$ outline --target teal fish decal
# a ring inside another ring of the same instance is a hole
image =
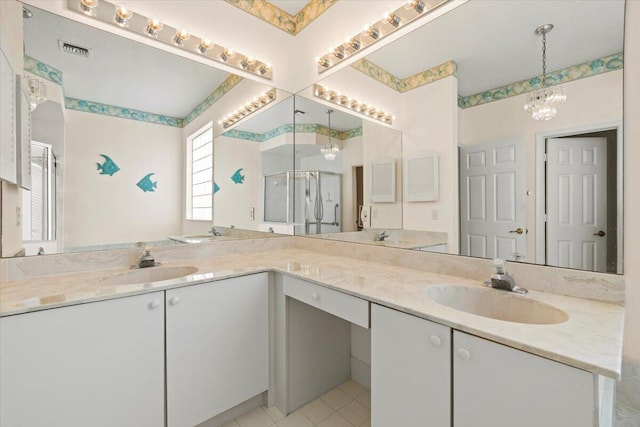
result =
[[[245,176],[241,174],[242,168],[240,168],[231,176],[231,180],[235,183],[238,184],[242,184],[245,178]]]
[[[136,184],[139,188],[140,188],[145,192],[154,192],[157,187],[157,182],[152,182],[150,177],[155,174],[153,173],[149,173]]]
[[[120,170],[120,169],[110,157],[106,155],[102,154],[100,154],[105,160],[104,164],[97,163],[97,169],[101,171],[100,174],[102,175],[107,174],[111,176]]]
[[[220,188],[217,183],[214,182],[213,189],[214,194],[220,190]]]

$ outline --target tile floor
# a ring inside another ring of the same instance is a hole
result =
[[[285,417],[280,412],[277,408],[260,407],[223,425],[223,427],[356,427],[370,427],[370,390],[353,380],[349,380],[344,383]]]

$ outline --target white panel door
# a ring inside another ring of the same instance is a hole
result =
[[[143,295],[85,304],[0,318],[0,426],[5,427],[155,427],[164,426],[164,292]]]
[[[455,427],[580,427],[594,426],[595,407],[594,378],[591,373],[454,330],[453,361],[454,416],[453,423]]]
[[[460,148],[460,209],[461,239],[460,246],[462,255],[486,258],[501,258],[507,260],[526,261],[526,210],[524,144],[522,138],[515,138],[509,140]]]
[[[451,329],[439,324],[378,305],[372,304],[371,350],[371,419],[373,427],[451,427]]]
[[[607,193],[607,139],[600,138],[556,138],[547,140],[547,230],[546,234],[547,248],[547,265],[603,272],[607,272]]]
[[[268,283],[267,272],[167,291],[166,324],[167,382],[167,427],[192,427],[267,390],[269,381],[268,328]]]

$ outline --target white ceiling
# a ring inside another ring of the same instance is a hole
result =
[[[180,118],[184,117],[230,75],[226,72],[80,23],[29,6],[33,13],[33,18],[24,20],[25,53],[63,72],[65,96]],[[91,56],[86,58],[62,52],[57,45],[60,40],[91,49]]]
[[[245,122],[239,125],[236,129],[259,134],[265,133],[282,125],[293,124],[294,98],[291,97],[286,100],[281,102],[277,105],[249,119]],[[295,109],[305,112],[305,114],[297,114],[295,120],[297,124],[319,124],[328,127],[328,114],[326,113],[327,107],[323,105],[301,97],[295,96]],[[331,128],[340,131],[350,130],[362,126],[362,119],[335,109],[331,116]]]
[[[369,55],[367,59],[398,77],[405,78],[450,60],[456,61],[458,65],[458,86],[460,95],[466,96],[536,76],[542,72],[541,37],[534,34],[534,30],[540,25],[550,23],[556,26],[547,37],[547,70],[552,71],[623,51],[624,0],[546,0],[542,1],[520,0],[472,0],[434,21]]]
[[[548,40],[548,69],[553,70],[622,51],[624,0],[471,0],[432,22],[369,55],[368,59],[399,77],[406,77],[452,59],[458,63],[459,94],[468,95],[535,76],[541,72],[541,39],[532,32],[539,24],[550,23],[556,25]],[[112,34],[112,32],[132,37],[130,32],[106,24],[110,34],[63,18],[45,18],[33,7],[35,17],[25,22],[26,53],[65,71],[67,95],[182,118],[229,74],[218,69],[171,54],[174,48],[161,46],[161,50]],[[340,0],[295,37],[223,1],[169,0],[161,1],[129,0],[131,7],[140,13],[157,17],[175,26],[186,26],[195,34],[211,37],[218,43],[261,58],[273,64],[274,75],[273,86],[289,91],[299,91],[319,79],[312,59],[380,17],[383,11],[400,7],[404,0]],[[66,8],[66,0],[24,0],[30,3],[96,26],[96,22]],[[94,49],[94,57],[88,60],[60,53],[57,44],[58,37]],[[273,0],[278,7],[294,8],[308,3],[301,0]],[[279,119],[273,117],[255,128],[270,130]],[[142,43],[154,43],[143,37]]]
[[[309,3],[309,0],[268,0],[268,2],[285,11],[289,14],[293,16],[295,15],[303,8]]]

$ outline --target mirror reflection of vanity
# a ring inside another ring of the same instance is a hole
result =
[[[44,162],[59,168],[56,177],[59,189],[56,208],[48,208],[56,222],[43,228],[62,250],[73,248],[95,249],[125,242],[168,244],[217,240],[207,234],[212,225],[223,238],[252,237],[257,231],[304,235],[401,248],[444,251],[451,253],[621,273],[621,194],[622,50],[624,2],[482,2],[466,3],[326,78],[320,74],[318,83],[386,111],[396,117],[387,125],[318,96],[312,86],[293,96],[277,89],[274,103],[226,129],[220,123],[225,116],[255,96],[272,88],[203,64],[62,18],[78,29],[65,36],[49,36],[49,51],[62,55],[58,41],[65,38],[83,47],[82,27],[108,38],[108,55],[139,52],[117,60],[118,67],[87,68],[86,58],[70,55],[68,61],[80,65],[79,73],[62,69],[63,85],[54,83],[58,63],[45,52],[45,41],[32,43],[29,35],[41,13],[25,23],[25,53],[38,61],[26,62],[38,78],[45,74],[50,98],[33,112],[34,136],[41,130],[49,136],[52,156]],[[606,215],[607,222],[587,231],[593,238],[576,246],[569,237],[549,243],[549,206],[563,207],[551,199],[565,200],[561,179],[551,194],[545,157],[553,143],[566,144],[577,135],[604,140],[606,154],[605,207],[589,212],[573,209],[571,221]],[[533,31],[544,22],[556,25],[548,37],[548,68],[551,79],[561,78],[568,98],[553,120],[537,123],[523,108],[529,84],[541,72],[541,40]],[[213,180],[194,183],[216,192],[212,197],[189,186],[187,145],[210,125],[213,148]],[[411,196],[408,163],[423,165],[428,157],[435,166],[436,193],[426,200]],[[372,165],[394,164],[393,198],[372,198],[374,179]],[[501,156],[512,162],[511,170],[480,170],[478,165]],[[135,120],[117,118],[106,106],[123,106]],[[105,76],[112,71],[128,77],[109,87]],[[328,160],[321,151],[332,144],[340,147],[334,160]],[[110,159],[120,169],[112,175],[103,172]],[[604,259],[596,261],[593,248],[605,246]],[[493,24],[462,32],[480,19]],[[580,254],[581,266],[569,261],[569,253]],[[211,212],[204,219],[193,213],[195,208]],[[88,46],[95,60],[101,57],[100,49]],[[129,94],[141,103],[119,102]],[[64,122],[62,131],[51,131],[55,123]],[[45,243],[36,238],[30,253]],[[577,21],[571,11],[579,10],[582,18]],[[185,198],[185,187],[197,192]],[[130,70],[122,73],[122,64],[132,65]],[[210,200],[200,207],[199,197]],[[326,109],[333,109],[330,124]],[[597,18],[599,31],[591,31]],[[65,151],[55,151],[61,141]]]
[[[397,116],[391,127],[402,132],[402,163],[429,153],[437,153],[439,165],[439,198],[426,202],[402,201],[401,230],[387,230],[401,235],[409,230],[447,233],[447,253],[534,263],[622,274],[622,83],[624,2],[468,2],[320,82],[326,89],[383,107]],[[538,26],[553,22],[554,28],[547,36],[547,81],[564,85],[567,100],[557,108],[557,116],[547,121],[537,121],[523,108],[532,85],[539,84],[542,67],[541,36],[533,33]],[[314,90],[304,90],[302,94],[314,99]],[[471,21],[492,23],[484,26],[470,25]],[[332,105],[326,95],[319,101]],[[405,191],[410,183],[400,182]]]

